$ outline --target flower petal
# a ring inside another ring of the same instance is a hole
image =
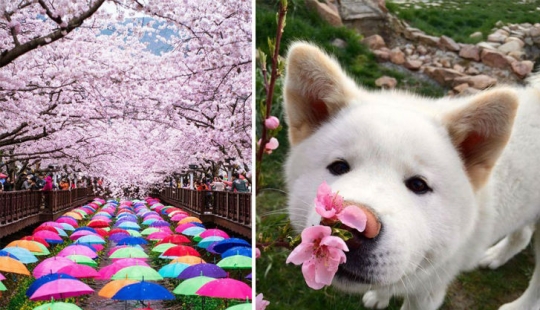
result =
[[[314,261],[308,261],[302,265],[302,272],[307,285],[311,288],[317,290],[321,289],[326,285],[324,284],[316,281],[316,266]]]
[[[337,214],[337,218],[345,225],[355,229],[359,231],[359,232],[363,232],[365,229],[367,221],[367,218],[363,210],[353,205],[345,207],[341,212]]]
[[[305,228],[302,232],[301,235],[302,243],[312,243],[316,240],[319,240],[327,236],[331,236],[331,228],[327,226],[317,225],[318,226],[313,226]]]
[[[316,211],[321,217],[329,219],[334,217],[336,214],[336,210],[332,208],[333,209],[327,209],[326,206],[322,205],[323,204],[316,203]]]
[[[293,264],[298,265],[299,265],[310,259],[313,255],[314,249],[313,244],[308,244],[302,243],[296,247],[289,255],[286,261],[287,264],[292,262]]]
[[[320,243],[321,245],[325,245],[330,248],[335,248],[340,250],[341,251],[349,251],[349,250],[344,240],[338,237],[332,236],[327,236],[322,239]]]
[[[315,262],[315,277],[314,282],[319,285],[331,285],[333,278],[334,277],[336,272],[337,272],[338,266],[333,264],[329,265],[325,264],[325,261]]]

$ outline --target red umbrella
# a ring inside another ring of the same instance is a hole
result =
[[[166,237],[159,242],[158,244],[165,243],[172,243],[177,244],[186,243],[190,243],[190,240],[186,237],[183,235],[174,234]]]
[[[105,237],[109,235],[109,233],[105,230],[101,228],[95,228],[95,230],[100,236]]]
[[[2,173],[0,173],[0,179],[3,179],[8,177],[8,176]]]
[[[58,232],[54,227],[50,226],[40,226],[33,230],[33,233],[35,233],[39,231],[50,231],[54,233],[58,234]]]
[[[40,243],[47,247],[49,247],[50,246],[45,239],[41,238],[42,237],[30,236],[26,236],[22,238],[22,240],[26,240],[35,241]]]
[[[97,221],[90,221],[87,226],[90,227],[96,227],[100,228],[105,227],[109,227],[109,223],[105,222],[107,221],[99,220],[95,220]]]
[[[129,231],[128,233],[127,230],[119,228],[113,228],[115,229],[111,229],[108,234],[109,234],[109,236],[116,233],[124,233],[129,235]]]
[[[200,257],[200,255],[197,250],[191,247],[182,245],[177,245],[179,246],[172,247],[163,252],[162,256],[173,256],[175,257],[180,256],[184,256],[188,255]]]

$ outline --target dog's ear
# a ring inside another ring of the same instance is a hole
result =
[[[315,46],[300,41],[292,45],[288,52],[284,93],[284,103],[289,129],[289,140],[293,146],[310,136],[315,129],[344,107],[354,98],[354,94],[357,90],[356,84],[345,74],[338,63]]]
[[[454,145],[460,154],[465,166],[469,179],[475,190],[480,189],[486,182],[492,169],[503,150],[510,136],[518,105],[518,98],[513,90],[502,88],[488,91],[471,98],[469,102],[442,117]]]

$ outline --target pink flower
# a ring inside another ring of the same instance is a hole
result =
[[[272,130],[278,128],[280,124],[280,122],[278,118],[274,116],[269,116],[265,121],[265,125],[267,129],[271,129]]]
[[[346,257],[344,251],[348,251],[348,247],[342,239],[338,237],[331,236],[331,228],[327,226],[314,226],[304,229],[301,235],[302,241],[290,254],[287,259],[286,263],[292,263],[296,265],[302,264],[302,272],[308,286],[313,289],[320,289],[326,285],[330,285],[334,276],[337,271],[339,264],[346,262]]]
[[[264,298],[262,293],[261,293],[256,296],[255,306],[256,304],[256,310],[262,310],[266,309],[266,308],[270,303],[270,302],[263,299]]]
[[[256,248],[256,258],[259,258],[261,256],[261,252],[259,248]]]
[[[271,154],[273,150],[277,149],[279,146],[279,141],[275,138],[273,136],[265,146],[265,151],[267,154]],[[261,143],[261,139],[258,140],[257,144],[259,147]]]
[[[343,197],[342,197],[336,193],[332,193],[331,187],[324,181],[318,188],[317,195],[315,199],[316,212],[323,218],[341,222],[345,225],[355,229],[361,232],[365,230],[367,218],[364,212],[358,207],[351,205],[344,208],[343,205]]]

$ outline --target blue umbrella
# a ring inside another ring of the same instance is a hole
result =
[[[194,222],[190,222],[194,225],[200,227],[205,228],[205,227],[202,223]]]
[[[197,245],[197,247],[204,248],[206,249],[210,245],[215,242],[217,242],[225,239],[224,237],[218,236],[210,236],[201,240]]]
[[[241,255],[249,257],[252,257],[252,251],[251,247],[237,246],[238,247],[233,247],[227,250],[221,254],[221,257],[224,258],[235,255]]]
[[[20,259],[15,255],[4,250],[0,250],[0,257],[4,256],[8,257],[18,260]]]
[[[192,265],[188,267],[183,271],[179,274],[178,279],[189,279],[195,277],[201,276],[205,276],[215,278],[226,278],[228,274],[225,270],[216,265],[208,263],[204,263],[202,264],[198,264]]]
[[[252,278],[252,273],[249,274],[244,278],[249,279],[251,280]]]
[[[219,253],[223,253],[229,249],[238,246],[252,247],[250,243],[242,239],[236,238],[229,238],[218,242],[213,248],[214,251]]]
[[[62,229],[60,228],[54,227],[57,231],[59,235],[63,237],[67,237],[68,236],[66,232]]]
[[[125,221],[115,227],[121,228],[128,229],[140,229],[140,227],[137,223],[126,221]]]
[[[190,227],[182,231],[182,234],[190,236],[196,236],[205,231],[207,229],[200,227]]]
[[[182,272],[191,265],[183,263],[174,263],[172,264],[168,264],[162,267],[158,272],[162,277],[167,278],[177,278],[181,272]]]
[[[73,226],[67,223],[60,223],[62,226],[64,230],[74,231],[76,229]]]
[[[141,237],[137,237],[127,236],[118,241],[117,245],[135,245],[148,244],[148,242],[142,238]]]
[[[104,244],[105,242],[102,238],[96,235],[86,235],[76,240],[74,243],[78,244],[80,243],[99,244]]]
[[[17,247],[8,247],[3,249],[3,251],[10,253],[17,257],[17,258],[21,263],[25,264],[37,262],[38,260],[35,255],[33,255],[30,251],[25,248]]]
[[[125,286],[116,293],[111,299],[120,300],[153,300],[176,299],[167,289],[160,285],[154,283],[142,281],[142,282],[130,284]]]
[[[26,296],[28,297],[32,296],[35,291],[44,284],[49,282],[52,281],[60,279],[76,279],[76,278],[64,273],[50,273],[52,274],[45,275],[39,278],[32,283],[29,287],[26,292]]]

